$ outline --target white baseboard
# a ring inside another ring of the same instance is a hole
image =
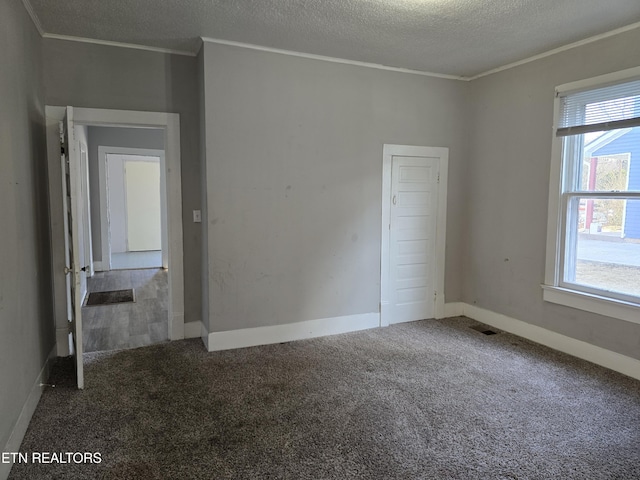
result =
[[[94,272],[98,272],[105,271],[102,261],[95,261],[93,262]]]
[[[640,380],[640,360],[635,359],[561,334],[497,313],[468,304],[463,304],[463,316],[519,336],[568,354],[610,369]]]
[[[30,392],[6,444],[0,451],[5,452],[18,452],[31,419],[40,399],[44,387],[40,385],[47,380],[49,376],[53,362],[57,358],[56,351],[56,346],[54,346],[33,385]],[[4,480],[8,478],[12,465],[11,463],[4,463],[0,462],[0,480]]]
[[[445,318],[460,316],[464,316],[507,332],[610,369],[640,380],[640,360],[617,353],[504,315],[461,302],[452,302],[444,305]],[[314,320],[290,324],[209,333],[202,322],[191,322],[201,324],[201,336],[208,351],[214,351],[285,342],[379,327],[380,313],[365,314]]]
[[[184,338],[186,339],[197,338],[201,337],[202,331],[202,322],[198,321],[189,322],[184,324]]]
[[[329,318],[306,321],[290,324],[251,328],[220,332],[209,333],[205,342],[208,351],[216,351],[285,342],[350,332],[379,327],[380,323],[380,313],[371,313]]]
[[[445,303],[444,308],[444,317],[442,318],[447,318],[461,316],[464,314],[464,303],[460,302],[453,302],[449,303]]]

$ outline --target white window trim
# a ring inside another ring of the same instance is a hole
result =
[[[555,135],[560,117],[560,94],[565,92],[602,87],[609,83],[613,83],[640,76],[640,67],[629,69],[588,79],[561,85],[555,88],[556,96],[554,103],[554,109],[552,151],[550,171],[548,215],[545,275],[543,287],[543,299],[548,302],[554,303],[606,316],[640,324],[640,303],[624,301],[584,291],[574,290],[561,286],[561,252],[564,247],[562,232],[565,215],[562,209],[563,204],[561,200],[562,192],[563,158],[562,151],[563,139]]]

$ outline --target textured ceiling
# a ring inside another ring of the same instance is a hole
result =
[[[200,46],[199,37],[207,37],[313,54],[443,74],[470,76],[574,42],[640,21],[640,0],[29,0],[46,33],[89,38],[195,52]]]

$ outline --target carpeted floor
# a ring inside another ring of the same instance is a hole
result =
[[[199,340],[172,342],[131,350],[86,355],[86,390],[78,391],[72,388],[68,371],[60,367],[51,381],[57,384],[44,393],[22,445],[22,452],[101,452],[101,464],[14,464],[10,478],[15,479],[327,479],[640,479],[640,382],[504,333],[488,336],[469,327],[478,323],[463,318],[438,321],[424,321],[332,337],[208,354]]]

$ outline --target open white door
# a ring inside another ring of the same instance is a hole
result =
[[[68,314],[68,319],[70,323],[70,333],[72,338],[73,354],[76,371],[77,385],[80,390],[84,387],[83,370],[82,320],[81,315],[82,300],[81,285],[81,273],[84,268],[79,257],[79,235],[78,222],[79,214],[76,200],[81,192],[80,157],[74,138],[73,117],[73,107],[67,107],[65,118],[61,123],[60,134],[62,152],[61,161],[63,185],[63,204],[65,235],[65,266]]]

